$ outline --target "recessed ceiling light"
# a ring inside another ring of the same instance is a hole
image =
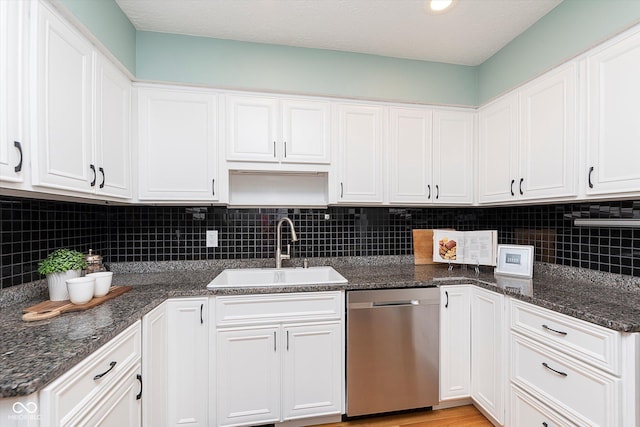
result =
[[[430,13],[435,14],[443,13],[449,10],[453,7],[457,0],[425,0],[425,10]]]

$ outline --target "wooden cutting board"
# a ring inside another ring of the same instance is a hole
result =
[[[433,260],[433,229],[414,229],[413,232],[414,260],[414,265],[435,264]]]
[[[87,303],[81,304],[72,304],[69,300],[59,301],[52,301],[48,300],[23,309],[23,313],[22,320],[27,321],[32,321],[48,319],[59,315],[63,313],[70,312],[87,310],[125,293],[133,288],[130,286],[112,286],[107,294],[101,297],[95,297]]]

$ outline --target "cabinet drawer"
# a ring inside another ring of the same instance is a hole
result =
[[[137,322],[88,357],[62,376],[43,389],[40,394],[41,398],[42,413],[52,415],[44,420],[42,425],[64,425],[71,417],[88,404],[126,372],[129,367],[140,361],[141,353],[141,332],[140,321]],[[96,380],[96,375],[105,374]]]
[[[561,353],[512,332],[511,337],[511,352],[512,356],[511,381],[558,412],[572,419],[578,420],[578,424],[592,426],[612,426],[619,425],[620,381],[614,377],[593,368],[577,360],[569,358]]]
[[[229,296],[215,297],[215,313],[217,325],[226,325],[294,320],[316,320],[341,319],[344,311],[344,301],[342,292],[310,292],[308,293],[279,294]]]
[[[621,363],[621,356],[619,351],[621,343],[620,333],[612,330],[558,313],[515,300],[511,300],[511,329],[526,336],[537,340],[544,344],[571,355],[571,356],[616,375],[620,375]]]
[[[578,425],[571,422],[559,415],[549,408],[517,387],[512,385],[510,393],[510,405],[509,416],[510,420],[507,424],[512,426],[527,427],[539,427],[543,426],[550,427],[578,427]]]

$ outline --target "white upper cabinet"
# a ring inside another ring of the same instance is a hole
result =
[[[132,198],[131,181],[131,155],[130,132],[131,102],[131,81],[112,64],[101,56],[98,56],[96,64],[96,99],[95,166],[98,170],[98,181],[96,185],[99,194],[117,197]]]
[[[390,155],[389,180],[390,184],[389,199],[390,204],[407,203],[426,204],[430,203],[467,204],[473,203],[473,170],[474,112],[442,111],[428,109],[391,107],[390,112]]]
[[[92,87],[95,57],[92,47],[74,28],[60,18],[43,3],[37,3],[37,45],[36,60],[33,65],[36,71],[33,108],[35,109],[32,135],[35,139],[32,177],[34,185],[86,193],[94,192],[99,179],[96,166],[93,162],[92,119],[93,92]]]
[[[383,203],[383,156],[384,125],[383,121],[385,114],[384,107],[370,104],[344,104],[336,104],[337,114],[337,141],[338,149],[337,168],[337,178],[333,184],[333,190],[337,192],[336,202],[341,203]]]
[[[407,108],[392,108],[390,110],[390,155],[389,180],[390,186],[389,199],[390,203],[430,203],[435,196],[435,189],[433,184],[432,149],[432,113],[431,109]]]
[[[77,193],[89,193],[116,198],[130,199],[132,195],[130,164],[130,144],[131,84],[129,78],[94,50],[92,45],[73,28],[42,3],[37,3],[36,49],[33,115],[34,121],[32,135],[35,139],[32,185]]]
[[[577,158],[576,141],[576,95],[576,78],[577,68],[575,63],[571,63],[530,83],[520,90],[520,172],[517,189],[521,199],[538,199],[560,197],[572,197],[577,195],[576,182],[576,162]]]
[[[138,87],[138,173],[139,181],[138,196],[140,200],[150,200],[167,201],[174,200],[197,201],[218,201],[217,139],[216,134],[217,95],[213,92],[201,89],[187,89],[150,86]]]
[[[475,112],[441,111],[436,110],[433,114],[433,188],[432,199],[434,203],[449,204],[472,204],[474,200],[473,188],[474,164],[474,130]]]
[[[330,103],[323,101],[308,99],[294,99],[238,95],[228,95],[226,99],[227,129],[227,160],[236,161],[278,163],[295,163],[326,164],[330,163]]]
[[[640,168],[638,164],[640,157],[640,107],[639,101],[640,95],[640,33],[624,35],[597,49],[586,57],[587,69],[587,134],[588,146],[586,165],[580,173],[584,173],[586,177],[586,194],[591,195],[617,194],[640,191]]]
[[[576,133],[577,67],[573,62],[548,73],[519,89],[480,109],[478,202],[485,203],[525,200],[571,198],[577,195],[576,186],[576,165],[577,154]]]
[[[17,1],[0,1],[0,8],[0,147],[0,181],[23,182],[28,161],[25,157],[25,145],[23,137],[23,74],[23,61],[22,52],[24,29],[23,8],[26,3]]]
[[[512,199],[516,196],[514,190],[515,178],[518,174],[518,133],[517,122],[518,118],[517,103],[518,97],[516,93],[507,95],[492,103],[480,109],[479,116],[478,187],[479,202],[484,203],[499,202]]]

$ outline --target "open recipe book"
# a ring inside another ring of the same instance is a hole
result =
[[[434,262],[454,263],[459,264],[481,265],[496,266],[497,256],[497,230],[491,230],[469,231],[439,230],[437,229],[433,231],[433,258]]]

